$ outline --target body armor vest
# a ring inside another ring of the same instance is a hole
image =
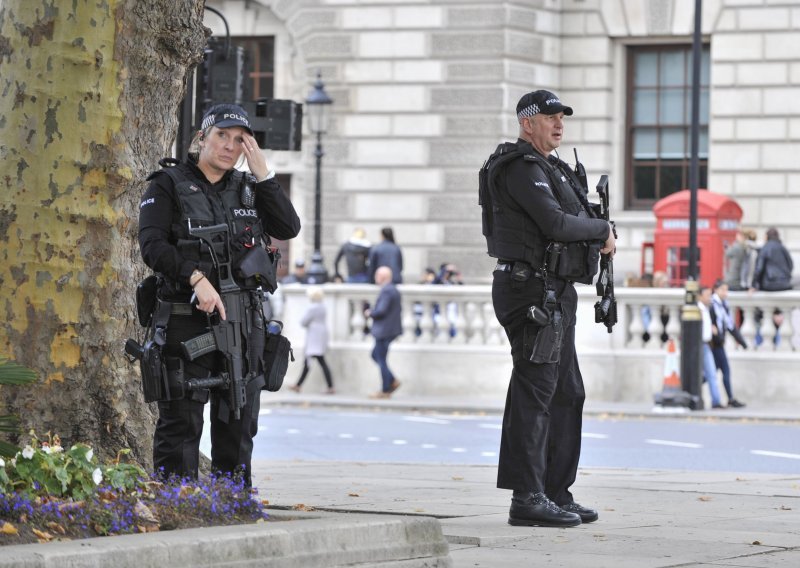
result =
[[[555,244],[565,260],[571,247],[574,255],[586,255],[589,246],[547,242],[530,217],[511,201],[506,190],[506,168],[511,161],[522,158],[527,162],[536,163],[547,175],[553,194],[565,213],[579,217],[595,217],[594,208],[588,201],[574,173],[567,164],[553,156],[545,158],[536,153],[530,145],[508,142],[499,145],[496,150],[485,162],[479,173],[479,203],[482,207],[482,219],[483,233],[487,240],[488,254],[496,258],[515,261],[524,261],[535,267],[542,267],[555,274],[574,281],[589,283],[597,270],[596,261],[580,259],[580,264],[586,266],[579,271],[572,270],[569,274],[559,274],[557,265],[547,259],[547,251]]]
[[[235,170],[228,177],[225,187],[217,192],[206,190],[203,185],[189,178],[184,169],[184,165],[170,166],[149,175],[148,180],[160,174],[167,174],[173,180],[175,196],[180,208],[180,217],[172,224],[171,231],[177,248],[184,259],[196,261],[203,272],[210,275],[215,267],[214,256],[221,261],[230,261],[236,282],[242,289],[253,290],[260,286],[270,292],[277,288],[274,265],[278,259],[263,248],[269,245],[269,236],[265,233],[255,206],[254,192],[255,178],[251,175]],[[213,253],[207,244],[189,233],[189,228],[205,227],[225,223],[228,227],[230,243],[215,242]],[[179,290],[187,287],[182,283],[171,283]],[[231,259],[226,258],[230,251]]]

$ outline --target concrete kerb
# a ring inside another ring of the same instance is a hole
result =
[[[401,394],[390,399],[376,400],[356,395],[301,394],[280,392],[262,394],[261,409],[272,407],[339,408],[404,412],[457,413],[502,415],[505,401],[501,399],[434,397],[406,397]],[[745,420],[767,422],[800,422],[800,409],[789,406],[773,406],[765,407],[747,406],[743,408],[707,409],[694,411],[677,407],[661,407],[656,405],[599,401],[587,401],[584,410],[584,415],[593,417],[662,418],[730,420]]]
[[[89,539],[75,541],[2,547],[0,555],[0,568],[95,568],[113,566],[117,568],[162,568],[166,566],[301,568],[312,566],[369,568],[374,567],[408,568],[415,567],[448,568],[452,566],[448,546],[438,521],[430,517],[270,510],[272,521],[255,524],[192,529]]]

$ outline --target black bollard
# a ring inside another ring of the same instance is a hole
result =
[[[700,309],[697,305],[699,288],[698,281],[688,279],[685,284],[685,302],[681,311],[681,381],[683,390],[688,396],[689,408],[693,410],[702,410],[704,406],[701,394],[702,378],[702,317]]]

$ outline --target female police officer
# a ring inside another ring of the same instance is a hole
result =
[[[277,182],[254,138],[247,113],[237,105],[219,104],[207,111],[190,147],[187,160],[150,175],[151,183],[140,202],[139,243],[144,262],[162,277],[158,298],[170,306],[156,323],[166,327],[166,343],[163,350],[169,377],[169,396],[158,402],[159,415],[154,438],[154,468],[162,475],[197,476],[204,404],[211,398],[212,471],[233,472],[242,467],[245,482],[250,483],[250,464],[258,417],[260,388],[263,384],[263,369],[252,369],[248,335],[236,346],[243,361],[249,381],[245,388],[245,406],[232,410],[224,392],[212,390],[184,388],[187,380],[219,376],[224,369],[223,353],[213,351],[190,360],[179,343],[200,336],[210,328],[210,313],[224,321],[234,299],[245,323],[241,328],[251,334],[255,328],[263,329],[261,284],[273,287],[261,279],[245,281],[240,273],[227,307],[220,293],[220,281],[230,282],[230,274],[219,270],[221,262],[230,261],[225,252],[259,250],[261,260],[267,258],[261,242],[269,242],[268,234],[283,240],[295,237],[300,230],[300,222],[292,204]],[[191,233],[193,227],[211,227],[227,225],[227,243],[208,244]],[[253,176],[245,175],[234,168],[243,156]],[[260,272],[269,273],[273,267],[265,266]]]

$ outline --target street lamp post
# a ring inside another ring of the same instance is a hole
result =
[[[324,84],[321,78],[321,72],[318,71],[316,81],[305,102],[308,108],[309,126],[312,133],[316,135],[316,146],[315,150],[316,168],[314,227],[314,247],[309,268],[306,273],[308,282],[319,284],[328,281],[328,276],[321,253],[321,165],[324,154],[321,141],[322,135],[327,129],[327,108],[333,102],[324,89]]]
[[[699,288],[697,262],[698,255],[697,238],[697,197],[699,182],[698,156],[699,152],[699,105],[701,46],[702,0],[695,0],[695,15],[692,60],[692,72],[690,150],[690,174],[689,178],[690,192],[690,226],[688,277],[685,283],[685,303],[681,310],[682,330],[681,369],[682,388],[689,396],[689,407],[693,410],[702,410],[704,405],[701,395],[702,376],[702,315],[697,304]]]

